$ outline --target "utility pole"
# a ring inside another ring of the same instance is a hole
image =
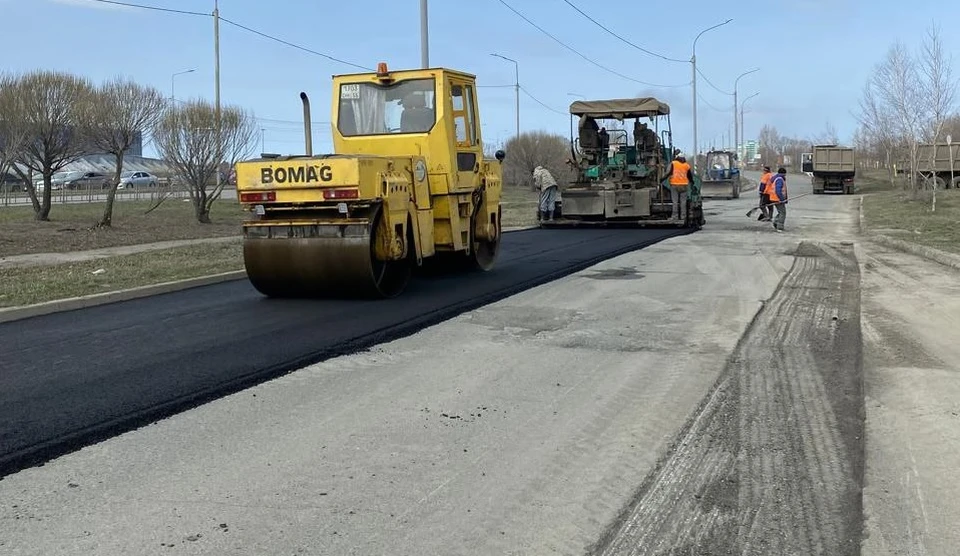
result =
[[[692,65],[693,105],[693,142],[694,152],[692,152],[694,172],[697,168],[698,149],[697,151],[698,141],[698,128],[697,109],[698,105],[697,88],[696,48],[697,41],[706,32],[727,24],[732,21],[732,18],[722,23],[715,25],[700,32],[696,37],[693,43],[693,48],[691,61]]]
[[[222,140],[221,109],[220,80],[220,48],[218,0],[214,0],[214,10],[213,14],[214,22],[215,73],[215,112],[217,136],[217,140],[216,179],[216,185],[218,192],[221,185]]]
[[[519,137],[520,133],[520,102],[519,67],[517,61],[495,53],[490,55],[512,62],[515,66],[515,99],[516,107],[515,105],[516,125],[516,136]]]
[[[428,0],[420,0],[420,13],[421,35],[421,64],[423,70],[429,68],[429,51],[428,28]]]

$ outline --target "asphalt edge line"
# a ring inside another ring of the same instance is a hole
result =
[[[467,300],[421,315],[413,319],[385,327],[345,341],[338,345],[322,349],[270,367],[235,376],[230,380],[121,416],[70,433],[55,440],[48,440],[0,457],[0,478],[42,465],[91,445],[138,430],[173,416],[219,399],[240,393],[247,389],[281,377],[314,364],[334,358],[362,352],[374,346],[402,339],[425,329],[453,319],[462,314],[524,292],[539,286],[577,273],[608,260],[672,239],[693,234],[696,229],[678,229],[665,237],[647,240],[579,261],[575,264],[522,282],[511,284],[480,297]]]
[[[10,322],[34,317],[92,307],[168,293],[245,278],[247,273],[243,270],[228,272],[142,286],[76,297],[59,299],[28,305],[0,308],[0,323]],[[503,234],[537,228],[539,226],[526,226],[503,229]]]
[[[960,270],[960,255],[958,255],[934,248],[895,238],[884,234],[874,233],[869,236],[868,240],[896,250],[921,257],[954,269]],[[859,208],[859,223],[860,233],[864,234],[866,230],[865,225],[865,213],[863,205],[863,197],[861,194]]]
[[[15,321],[60,312],[64,312],[146,297],[245,278],[247,273],[243,270],[222,273],[131,288],[76,297],[60,299],[41,303],[0,309],[0,323]]]

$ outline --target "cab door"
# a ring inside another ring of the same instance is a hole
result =
[[[449,83],[451,93],[453,126],[454,124],[456,179],[455,188],[460,189],[474,188],[478,185],[483,152],[483,148],[478,130],[478,124],[476,114],[476,98],[474,85],[469,81],[452,78]]]

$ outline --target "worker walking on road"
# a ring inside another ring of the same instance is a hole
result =
[[[558,192],[558,186],[556,181],[550,172],[539,164],[533,171],[533,175],[535,186],[540,192],[538,219],[542,221],[554,219],[554,213]]]
[[[773,217],[773,206],[770,205],[770,199],[767,193],[767,187],[774,175],[769,166],[763,166],[763,174],[760,179],[759,190],[761,213],[760,217],[757,219],[760,221],[772,221]]]
[[[768,184],[766,191],[771,204],[776,207],[777,211],[776,217],[773,221],[773,227],[778,232],[783,232],[786,215],[786,206],[788,199],[788,195],[786,183],[786,169],[780,166],[777,173]]]
[[[671,193],[672,205],[671,219],[675,220],[678,219],[678,208],[679,210],[679,220],[685,220],[686,216],[688,189],[693,180],[693,175],[691,167],[687,162],[682,153],[677,153],[675,160],[671,164],[670,170],[668,174]]]

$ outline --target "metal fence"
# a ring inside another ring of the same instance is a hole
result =
[[[163,198],[174,199],[186,199],[190,197],[188,188],[183,184],[172,181],[167,178],[160,178],[157,187],[139,186],[128,188],[118,189],[115,199],[116,202],[134,201],[150,201],[155,202]],[[51,204],[103,203],[107,201],[108,190],[97,187],[83,186],[77,189],[60,189],[51,191]],[[4,187],[0,195],[0,207],[27,207],[32,206],[32,202],[27,192],[20,187]],[[221,199],[235,198],[236,194],[233,186],[227,185],[221,195]],[[38,199],[42,201],[42,190],[38,190],[37,195]],[[207,191],[212,191],[214,186],[212,184]]]

